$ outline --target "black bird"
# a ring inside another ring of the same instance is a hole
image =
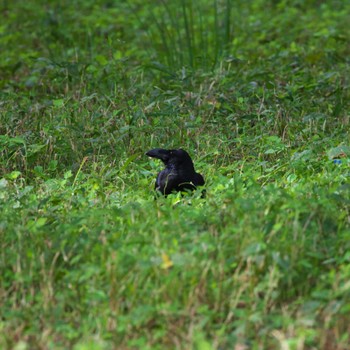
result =
[[[166,167],[157,176],[155,185],[155,189],[165,195],[167,195],[173,192],[191,190],[195,190],[197,186],[202,186],[205,182],[201,174],[200,174],[195,171],[193,161],[187,152],[182,149],[177,149],[169,150],[157,148],[151,150],[146,153],[147,156],[162,160]]]

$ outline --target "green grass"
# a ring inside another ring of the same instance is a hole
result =
[[[348,15],[350,8],[346,1],[259,1],[161,1],[146,5],[142,2],[93,1],[51,2],[19,0],[0,4],[3,19],[0,25],[0,349],[232,349],[345,350],[349,349],[350,245],[349,44]],[[154,200],[154,179],[162,165],[144,155],[153,147],[182,147],[190,152],[198,171],[205,176],[207,197],[202,200],[200,191],[189,196],[172,195]]]

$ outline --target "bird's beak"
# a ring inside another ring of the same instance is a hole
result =
[[[164,149],[156,148],[157,149],[153,149],[147,152],[146,155],[150,157],[159,159],[163,161],[167,161],[169,158],[169,151]]]

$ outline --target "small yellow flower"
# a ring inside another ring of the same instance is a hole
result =
[[[174,265],[173,262],[167,254],[163,252],[162,255],[162,261],[163,261],[161,265],[162,268],[164,269],[168,269],[172,267]]]

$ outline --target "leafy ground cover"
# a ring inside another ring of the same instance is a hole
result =
[[[248,1],[237,3],[229,1],[120,2],[114,1],[17,1],[1,3],[0,46],[0,245],[0,347],[4,349],[291,349],[341,350],[350,348],[350,296],[349,71],[348,18],[350,7],[347,1]],[[206,199],[199,193],[183,197],[176,195],[154,200],[153,183],[161,164],[144,156],[145,151],[155,147],[181,147],[189,151],[198,169],[206,178]]]

